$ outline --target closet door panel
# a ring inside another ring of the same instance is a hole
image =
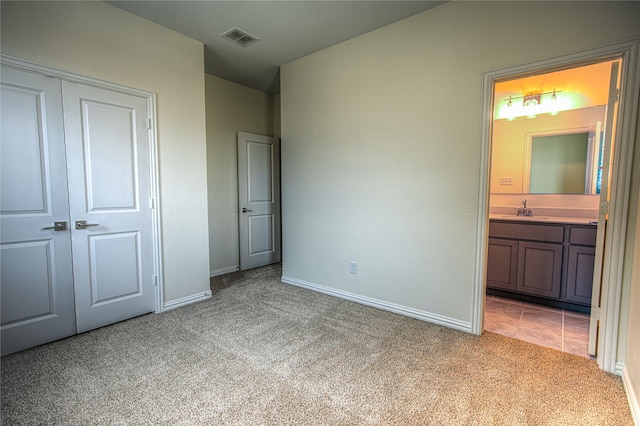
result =
[[[0,146],[0,266],[1,334],[3,355],[72,335],[76,333],[72,272],[65,148],[62,118],[61,85],[59,80],[9,68],[3,66],[1,71]]]
[[[73,225],[72,236],[77,328],[82,332],[153,311],[155,307],[150,158],[147,100],[143,97],[75,83],[63,82],[64,122],[67,147],[71,221]]]

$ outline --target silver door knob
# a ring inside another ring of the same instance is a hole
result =
[[[246,208],[242,208],[242,212],[245,213],[249,212],[253,212],[254,211]]]
[[[64,221],[57,221],[59,222],[54,222],[54,226],[42,228],[42,230],[47,230],[62,231],[67,230],[67,223]]]
[[[85,229],[89,227],[99,226],[99,224],[90,224],[88,223],[84,220],[77,220],[79,221],[75,221],[75,229]]]

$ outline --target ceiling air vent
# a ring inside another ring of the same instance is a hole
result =
[[[240,29],[235,27],[220,35],[224,38],[230,41],[243,47],[246,47],[260,40],[259,38],[255,37]]]

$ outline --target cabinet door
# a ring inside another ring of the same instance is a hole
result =
[[[569,246],[567,281],[566,300],[569,301],[589,305],[591,304],[593,277],[594,269],[595,251],[595,247]]]
[[[562,272],[562,252],[563,246],[560,244],[554,244],[527,242],[520,242],[518,249],[518,276],[516,289],[520,292],[543,297],[558,299],[560,298],[560,292]]]
[[[487,287],[510,290],[516,290],[518,241],[490,238],[488,243],[487,264]]]

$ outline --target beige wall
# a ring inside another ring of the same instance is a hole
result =
[[[273,95],[273,116],[274,114],[273,123],[273,132],[274,136],[281,136],[281,98],[280,94]]]
[[[622,304],[620,320],[626,327],[620,327],[621,334],[619,338],[626,344],[619,348],[618,358],[625,364],[623,374],[625,386],[628,394],[636,424],[640,424],[640,214],[637,213],[640,206],[640,112],[639,114],[636,132],[635,150],[633,158],[632,191],[629,203],[630,214],[628,228],[628,235],[625,260],[625,271],[624,282],[630,284],[623,288],[622,301],[628,300],[628,304]]]
[[[493,126],[492,154],[490,188],[490,193],[523,193],[523,185],[524,175],[523,170],[527,147],[530,151],[527,139],[529,133],[563,130],[569,132],[588,131],[583,129],[595,128],[598,120],[604,128],[604,106],[565,111],[556,116],[545,114],[532,119],[520,117],[512,121],[502,119],[494,121]],[[514,185],[500,185],[500,177],[511,177]]]
[[[629,395],[633,394],[636,398],[630,398],[631,403],[634,408],[634,414],[636,422],[640,423],[640,215],[637,215],[635,225],[635,236],[633,245],[635,248],[632,263],[632,272],[630,289],[626,344],[625,374],[625,384]]]
[[[343,295],[354,295],[364,301],[376,301],[422,317],[465,329],[471,323],[478,223],[483,214],[478,211],[482,113],[482,79],[485,72],[581,51],[640,36],[640,2],[450,2],[421,14],[282,66],[283,248],[283,276],[290,282],[319,286]],[[349,274],[349,260],[359,261],[358,275]],[[627,298],[621,302],[621,318],[626,320]],[[628,212],[635,222],[635,209]],[[630,261],[631,250],[624,257]]]
[[[160,199],[163,252],[164,303],[209,291],[208,272],[207,200],[206,185],[203,47],[200,43],[102,2],[1,2],[1,44],[2,54],[94,78],[157,93]]]
[[[214,275],[237,270],[239,263],[238,233],[237,152],[236,136],[239,131],[273,136],[273,97],[265,93],[206,73],[207,161],[208,175],[209,211],[210,274]]]

